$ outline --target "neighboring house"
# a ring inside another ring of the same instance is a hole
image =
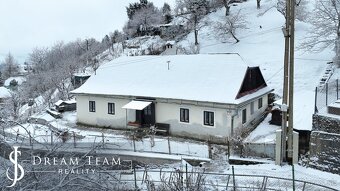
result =
[[[83,73],[74,73],[72,77],[72,84],[74,88],[78,88],[79,87],[86,82],[86,80],[92,75],[90,74],[85,72]]]
[[[233,135],[239,128],[251,125],[253,121],[260,117],[268,106],[268,95],[272,90],[267,85],[262,75],[259,67],[248,67],[237,54],[199,54],[193,55],[153,56],[121,57],[99,67],[96,74],[91,76],[86,83],[72,92],[76,96],[77,104],[77,117],[79,123],[90,125],[124,129],[140,127],[148,127],[159,123],[166,124],[170,127],[170,134],[206,140],[211,137],[227,138]]]
[[[59,112],[72,111],[76,110],[76,100],[74,99],[70,99],[72,100],[60,100],[58,101],[54,104],[57,111]]]
[[[167,41],[164,46],[163,49],[164,50],[161,55],[176,55],[177,53],[176,42],[174,41]]]

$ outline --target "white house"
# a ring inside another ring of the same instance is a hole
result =
[[[154,125],[158,123],[170,124],[170,131],[171,135],[183,136],[206,140],[209,137],[231,137],[236,129],[246,126],[264,112],[268,104],[268,94],[272,91],[265,82],[259,68],[247,66],[237,54],[200,54],[195,55],[149,56],[123,57],[114,60],[99,67],[96,74],[91,76],[83,86],[71,92],[76,95],[77,103],[77,115],[79,123],[96,126],[102,126],[120,129]]]

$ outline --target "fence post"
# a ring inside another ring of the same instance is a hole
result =
[[[188,183],[189,185],[188,178],[188,166],[186,162],[186,189],[190,188],[189,187],[189,186]]]
[[[51,130],[51,145],[53,145],[53,132]]]
[[[210,137],[208,140],[208,153],[210,160],[212,157],[212,153],[211,146]]]
[[[135,141],[136,138],[134,134],[133,136],[133,144],[134,152],[136,152],[136,148]]]
[[[337,101],[339,99],[339,95],[337,94],[339,94],[338,89],[339,89],[338,86],[338,79],[336,79],[336,85],[337,91],[336,89],[337,97]]]
[[[232,170],[233,182],[233,191],[236,191],[235,179],[234,166],[232,166]]]
[[[104,148],[105,141],[104,137],[104,133],[102,131],[102,145]]]
[[[137,185],[136,172],[135,165],[133,171],[134,169],[134,180],[135,186],[135,190],[137,190]]]
[[[229,181],[230,179],[230,175],[228,175],[227,183],[226,186],[226,190],[228,190]]]
[[[326,107],[328,104],[328,83],[326,83]]]
[[[168,148],[169,154],[171,154],[171,150],[170,141],[170,137],[168,135]]]
[[[228,160],[229,162],[230,154],[230,142],[228,137],[227,141],[228,147]]]
[[[75,132],[73,130],[73,137],[74,145],[74,149],[76,146],[76,141],[75,136]]]
[[[292,164],[292,173],[293,187],[293,191],[295,191],[295,175],[294,168],[294,164]]]
[[[315,91],[315,103],[314,114],[318,112],[317,105],[317,96],[318,92],[317,94],[318,89],[316,86]]]

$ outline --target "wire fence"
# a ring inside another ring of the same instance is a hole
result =
[[[338,189],[313,182],[311,182],[294,178],[286,178],[273,176],[248,174],[240,174],[235,171],[232,165],[232,174],[222,173],[206,172],[189,169],[187,165],[182,169],[169,170],[155,169],[138,169],[134,168],[130,174],[120,175],[118,179],[114,179],[121,184],[128,185],[136,190],[156,190],[160,189],[180,190],[186,191],[187,190],[233,190],[231,191],[250,190],[254,191],[257,190],[262,191],[266,190],[283,191],[291,190],[298,191],[317,191],[321,190],[326,191],[334,191]]]
[[[333,80],[328,81],[322,85],[319,85],[315,90],[315,113],[322,112],[323,112],[328,108],[326,107],[333,103],[340,98],[339,85],[339,80],[337,79]]]
[[[181,155],[205,158],[209,158],[211,154],[209,143],[194,141],[177,141],[170,137],[163,137],[151,135],[141,138],[136,138],[135,136],[113,135],[108,135],[103,133],[95,135],[90,135],[82,136],[73,131],[62,132],[46,131],[46,134],[34,134],[34,132],[28,131],[11,131],[11,133],[2,128],[0,133],[6,141],[15,143],[32,148],[48,147],[50,148],[58,146],[59,147],[71,149],[89,149],[94,147],[94,145],[99,145],[101,150],[110,150],[120,152],[127,151],[131,152],[150,153],[172,155]]]

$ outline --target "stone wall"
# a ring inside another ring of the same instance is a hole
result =
[[[309,164],[313,167],[322,170],[338,174],[340,174],[340,148],[339,150],[340,142],[340,134],[332,134],[323,132],[313,131],[311,135],[311,140],[310,160]]]
[[[314,114],[313,117],[313,131],[322,131],[330,133],[335,133],[340,134],[340,116],[337,118],[329,116],[320,115],[318,114]]]
[[[313,129],[311,133],[310,142],[310,163],[309,161],[310,166],[319,169],[338,174],[340,174],[340,148],[339,150],[340,144],[340,115],[339,119],[335,117],[319,115],[314,113],[313,118]]]

